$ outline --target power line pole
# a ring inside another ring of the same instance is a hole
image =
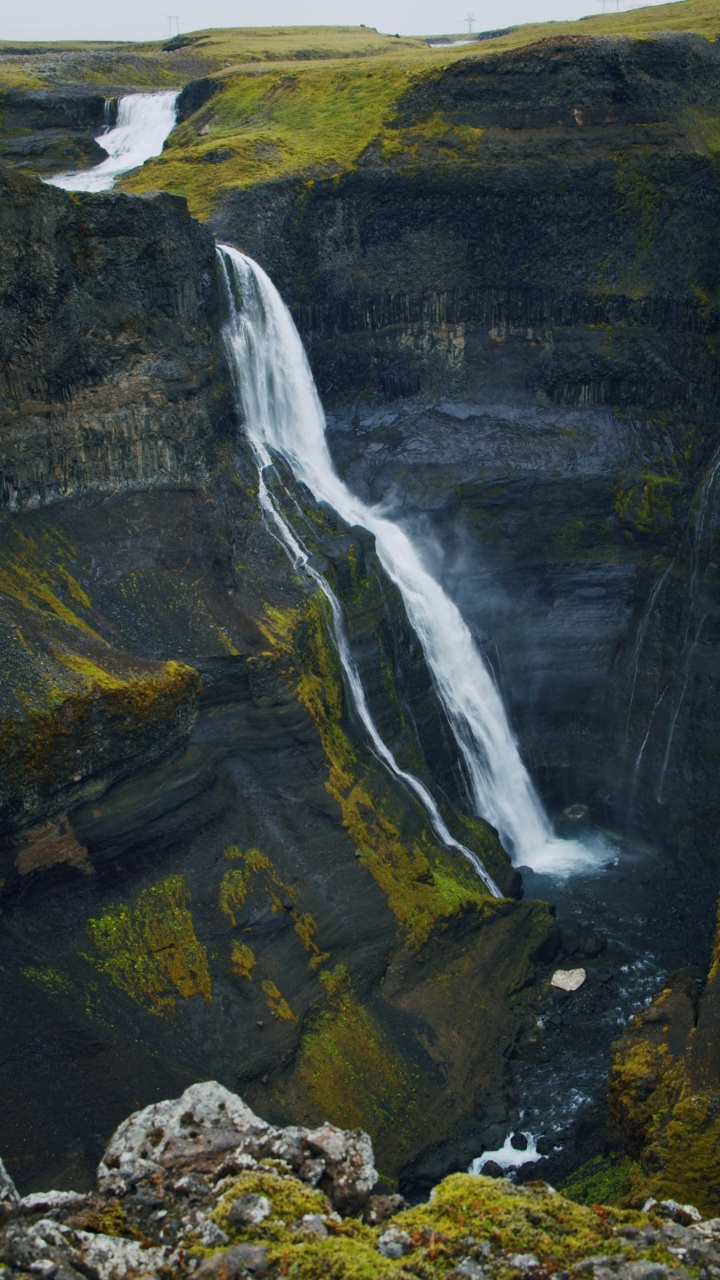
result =
[[[472,34],[473,24],[476,16],[472,13],[466,12],[465,20],[467,24],[468,30],[468,34]]]
[[[168,36],[171,40],[175,36],[180,34],[179,29],[179,16],[175,15],[166,15],[168,23]]]

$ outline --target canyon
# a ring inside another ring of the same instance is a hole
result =
[[[384,1178],[416,1194],[521,1128],[528,1076],[576,1053],[606,1007],[631,1015],[619,976],[627,947],[602,920],[603,904],[630,897],[660,992],[608,1058],[609,1026],[601,1049],[611,1093],[546,1162],[565,1177],[585,1158],[623,1171],[622,1195],[685,1194],[709,1213],[717,1200],[717,954],[712,958],[717,873],[718,763],[716,579],[718,402],[717,125],[720,60],[690,0],[652,37],[575,28],[528,43],[508,35],[412,71],[384,52],[245,75],[198,65],[203,43],[152,53],[156,67],[175,57],[180,121],[161,154],[107,195],[68,194],[36,180],[103,155],[92,142],[109,98],[138,85],[117,62],[105,84],[13,88],[1,181],[2,511],[2,841],[0,1151],[21,1189],[88,1185],[105,1136],[128,1111],[211,1076],[236,1089],[268,1120],[367,1128]],[[448,719],[399,594],[383,570],[371,536],[313,500],[278,459],[275,472],[303,522],[312,562],[341,602],[350,648],[383,741],[434,795],[450,834],[480,857],[504,895],[496,899],[433,829],[421,804],[379,761],[348,698],[327,609],[312,579],[296,570],[264,522],[221,333],[228,316],[214,239],[240,247],[267,271],[293,313],[327,414],[329,450],[350,490],[403,524],[471,628],[493,670],[534,782],[562,834],[602,838],[611,866],[577,891],[512,866],[493,829],[472,810]],[[276,173],[282,135],[242,148],[245,102],[228,140],[229,96],[282,88],[286,103],[316,81],[341,98],[377,73],[392,104],[356,154]],[[583,957],[589,987],[559,1005],[549,986],[553,967]]]

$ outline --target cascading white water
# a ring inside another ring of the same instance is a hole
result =
[[[347,524],[365,527],[374,537],[378,558],[402,595],[410,621],[417,634],[458,745],[476,812],[496,827],[513,863],[563,875],[595,863],[599,853],[576,842],[556,838],[523,764],[498,691],[458,609],[425,568],[409,536],[377,507],[366,505],[351,492],[335,472],[326,441],[324,415],[302,344],[289,312],[269,278],[257,264],[230,246],[218,247],[227,282],[231,316],[224,335],[235,372],[246,432],[256,455],[261,478],[260,498],[293,559],[306,562],[305,552],[271,500],[262,474],[272,463],[272,454],[280,455],[317,500],[332,507]],[[367,708],[360,679],[343,636],[339,606],[322,577],[310,570],[330,601],[338,631],[340,654],[361,720],[384,762],[436,808],[424,786],[400,769],[378,735]]]
[[[176,105],[179,94],[174,92],[140,93],[123,96],[119,101],[116,125],[97,136],[96,141],[108,154],[108,158],[90,169],[61,174],[45,180],[50,185],[73,191],[100,192],[110,189],[119,175],[141,166],[149,159],[160,154],[164,143],[176,122]]]

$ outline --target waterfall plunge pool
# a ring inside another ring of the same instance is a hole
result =
[[[554,1184],[603,1149],[607,1136],[606,1084],[610,1063],[610,1048],[633,1013],[650,1002],[664,978],[683,967],[701,979],[706,975],[712,943],[717,887],[712,872],[699,866],[691,867],[650,843],[578,822],[573,823],[573,837],[582,845],[605,855],[577,874],[523,870],[524,897],[549,901],[555,906],[564,944],[552,968],[585,968],[586,982],[575,993],[552,989],[546,980],[530,988],[522,997],[535,1016],[525,1020],[526,1032],[510,1056],[512,1094],[522,1103],[506,1124],[488,1130],[486,1147],[471,1164],[470,1172],[481,1172],[483,1163],[491,1160],[517,1182],[540,1176]],[[511,1136],[523,1133],[529,1145],[522,1151],[512,1147]]]

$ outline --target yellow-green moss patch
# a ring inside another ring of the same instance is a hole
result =
[[[391,1129],[397,1136],[397,1144],[407,1143],[419,1124],[417,1083],[408,1064],[391,1044],[374,1018],[354,994],[345,967],[338,965],[334,971],[319,974],[327,997],[327,1006],[314,1015],[302,1039],[295,1078],[302,1096],[308,1101],[317,1120],[327,1118],[344,1127],[365,1129],[375,1140],[383,1129]]]
[[[252,970],[257,966],[257,959],[252,949],[243,943],[233,939],[231,943],[231,969],[236,976],[252,980]]]
[[[110,906],[100,918],[87,920],[87,930],[96,950],[84,956],[100,973],[139,1004],[157,1016],[170,1017],[176,1012],[178,996],[185,999],[199,994],[208,1002],[213,996],[206,952],[196,935],[189,907],[190,895],[185,876],[175,875],[142,891],[131,905]]]
[[[637,1216],[618,1209],[589,1208],[569,1201],[541,1187],[515,1187],[505,1181],[459,1174],[445,1179],[435,1190],[432,1202],[396,1215],[393,1223],[419,1240],[428,1227],[452,1242],[472,1235],[478,1240],[489,1240],[495,1250],[531,1252],[542,1262],[546,1260],[559,1268],[583,1257],[595,1254],[621,1254],[627,1251],[627,1243],[613,1235],[613,1225],[634,1220]]]
[[[21,969],[22,976],[53,995],[66,995],[71,993],[72,985],[69,978],[59,970],[48,966],[28,966]]]
[[[262,988],[265,995],[268,1007],[272,1015],[278,1018],[282,1021],[291,1022],[298,1022],[296,1015],[292,1011],[288,1003],[274,982],[269,979],[262,981]]]
[[[250,1172],[241,1174],[230,1183],[210,1217],[233,1241],[261,1239],[265,1242],[287,1240],[287,1225],[300,1219],[306,1214],[326,1214],[328,1210],[325,1196],[293,1177],[284,1177],[280,1173],[264,1172]],[[250,1194],[266,1196],[271,1206],[271,1215],[256,1226],[238,1226],[230,1222],[229,1216],[233,1203],[242,1196]]]
[[[426,828],[416,840],[404,841],[387,810],[387,802],[376,792],[377,784],[371,771],[362,767],[343,726],[343,688],[339,659],[329,632],[330,622],[324,598],[317,596],[307,605],[302,619],[300,638],[296,640],[301,671],[298,683],[298,697],[311,715],[321,740],[328,767],[327,790],[340,806],[344,825],[355,846],[360,862],[368,869],[382,889],[408,941],[417,948],[426,941],[439,919],[471,905],[484,910],[490,899],[480,880],[431,838]],[[462,819],[471,838],[489,843],[488,829],[476,819]]]

